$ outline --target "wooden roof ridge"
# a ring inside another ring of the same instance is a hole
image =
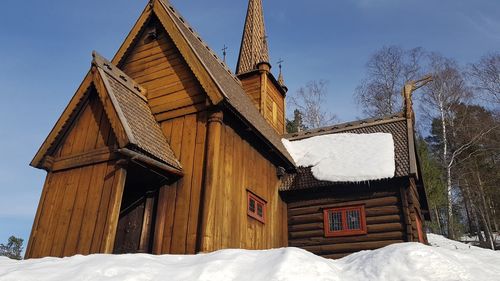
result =
[[[335,133],[340,133],[344,131],[348,131],[360,128],[364,128],[379,125],[406,120],[406,118],[403,112],[399,112],[394,114],[380,117],[369,118],[327,126],[324,127],[306,130],[299,132],[286,134],[283,138],[290,140],[290,141],[299,140],[307,138]]]
[[[55,150],[64,138],[78,114],[89,97],[91,87],[95,89],[118,142],[118,149],[126,152],[135,151],[140,154],[142,160],[150,159],[152,163],[157,163],[160,168],[178,175],[182,175],[182,168],[179,161],[175,157],[157,122],[154,118],[145,98],[141,92],[145,91],[142,87],[111,63],[94,51],[91,69],[87,74],[83,81],[29,165],[34,167],[48,169],[45,161]]]
[[[96,66],[104,70],[108,74],[110,75],[125,86],[132,92],[139,97],[145,101],[148,101],[145,95],[147,90],[137,83],[130,77],[122,71],[117,67],[107,60],[96,51],[94,50],[92,53],[93,60],[92,65]]]
[[[281,138],[265,120],[243,89],[241,82],[218,57],[171,4],[168,0],[151,0],[114,57],[112,62],[119,66],[134,41],[151,16],[156,16],[161,24],[168,34],[207,94],[212,104],[217,105],[221,104],[226,106],[234,112],[267,146],[289,167],[294,167],[293,160],[281,142]]]

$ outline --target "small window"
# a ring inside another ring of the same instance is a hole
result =
[[[272,104],[272,109],[273,123],[276,124],[277,124],[278,120],[277,110],[277,106],[276,102],[273,101]]]
[[[247,212],[248,216],[249,216],[263,223],[265,223],[266,210],[266,203],[265,201],[249,191],[248,192],[248,203]]]
[[[358,206],[352,206],[335,208],[325,209],[324,212],[324,229],[326,237],[339,236],[359,235],[367,233],[366,229],[365,210],[363,204]]]

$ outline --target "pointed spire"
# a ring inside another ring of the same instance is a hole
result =
[[[236,69],[236,74],[244,73],[252,70],[257,69],[257,64],[264,62],[269,63],[269,54],[268,50],[267,37],[265,29],[262,0],[249,0],[248,9],[243,33],[239,56],[238,63]]]
[[[281,59],[278,62],[279,69],[279,73],[278,80],[277,80],[280,85],[280,86],[284,86],[284,79],[282,73],[282,63],[285,61]]]

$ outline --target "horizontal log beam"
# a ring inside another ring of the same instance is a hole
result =
[[[325,208],[338,207],[353,205],[357,205],[364,204],[366,208],[386,206],[395,205],[399,203],[399,198],[395,196],[391,196],[389,197],[383,197],[379,198],[369,199],[350,201],[343,200],[339,202],[331,202],[320,204],[311,204],[311,206],[300,207],[296,208],[289,208],[288,212],[289,216],[308,214],[320,212]]]
[[[398,222],[396,223],[387,223],[379,224],[367,225],[367,234],[387,232],[399,231],[398,232],[403,230],[403,224]],[[293,231],[289,229],[289,237],[292,241],[292,239],[306,238],[317,237],[324,237],[324,229],[319,229],[300,231]],[[361,237],[363,236],[358,236]],[[332,239],[334,238],[329,238]]]
[[[399,223],[387,223],[385,224],[380,224],[368,225],[367,228],[368,233],[375,233],[393,231],[402,231],[403,229],[403,224]]]
[[[381,248],[391,244],[398,243],[402,243],[403,240],[398,239],[396,240],[392,240],[376,241],[366,242],[348,243],[336,244],[313,246],[305,246],[301,248],[307,250],[316,254],[328,254],[345,253],[350,251],[354,252],[364,250],[371,250]]]
[[[49,170],[54,172],[68,169],[77,168],[109,161],[114,160],[118,158],[118,154],[112,148],[106,147],[104,148],[98,149],[83,153],[67,156],[56,158],[54,158],[53,163],[49,169]]]
[[[303,201],[293,202],[288,203],[287,208],[291,209],[316,205],[325,204],[335,203],[339,203],[347,201],[355,201],[359,199],[362,195],[353,193],[352,196],[345,196],[334,198],[323,198]],[[365,195],[368,198],[379,198],[383,197],[396,196],[397,194],[396,192],[386,191],[379,192],[373,192]]]
[[[372,224],[387,223],[393,222],[397,222],[401,223],[402,221],[402,217],[399,215],[387,215],[383,216],[378,216],[368,217],[367,216],[366,221],[368,225]]]
[[[394,231],[390,232],[374,233],[369,234],[356,236],[336,237],[315,237],[296,239],[289,239],[289,246],[296,247],[323,245],[335,244],[342,243],[349,243],[366,242],[373,241],[396,240],[403,240],[404,233],[401,231]]]
[[[317,213],[303,215],[291,216],[289,215],[288,221],[289,225],[300,224],[323,222],[323,215],[322,211]],[[367,208],[365,209],[367,221],[369,217],[382,216],[395,215],[399,215],[401,209],[397,206],[386,206],[382,207]]]

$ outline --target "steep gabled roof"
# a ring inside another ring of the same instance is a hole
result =
[[[143,94],[146,91],[110,62],[94,52],[91,71],[89,71],[85,79],[35,156],[31,163],[33,167],[44,168],[43,163],[45,156],[51,155],[62,140],[69,129],[84,101],[88,98],[89,90],[93,85],[97,92],[118,142],[119,148],[126,148],[135,151],[146,157],[170,166],[169,170],[180,175],[183,168],[175,157],[151,111]]]
[[[152,113],[150,108],[144,95],[145,90],[136,83],[129,77],[110,62],[94,52],[94,58],[93,63],[97,68],[106,88],[106,92],[109,97],[125,131],[128,141],[128,145],[150,156],[154,157],[176,169],[181,170],[180,162],[176,158]],[[107,97],[100,97],[103,100]]]
[[[167,0],[153,0],[144,11],[112,61],[119,65],[144,25],[153,14],[157,17],[166,31],[197,78],[214,105],[222,104],[228,107],[248,125],[263,141],[267,143],[278,156],[290,167],[294,167],[293,160],[281,142],[280,138],[272,127],[268,124],[245,92],[239,80],[208,46],[186,21]]]
[[[409,123],[402,113],[399,113],[394,115],[378,118],[367,119],[330,126],[286,135],[285,138],[291,141],[329,134],[348,133],[368,134],[371,133],[389,133],[393,136],[395,152],[395,177],[409,177],[413,172],[411,166],[410,154],[415,152],[412,146],[413,131],[410,133],[408,125]],[[289,175],[286,181],[280,189],[281,191],[298,190],[329,186],[333,184],[332,182],[317,180],[313,175],[310,168],[306,167],[298,167],[296,175]]]

